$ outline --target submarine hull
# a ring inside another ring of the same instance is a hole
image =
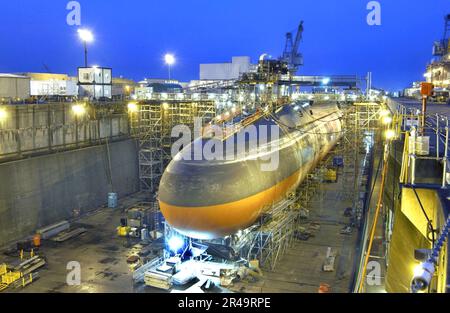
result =
[[[213,239],[230,235],[253,224],[264,211],[298,186],[319,160],[323,158],[341,137],[340,110],[329,108],[322,111],[315,109],[314,113],[318,118],[304,114],[301,119],[290,119],[292,127],[288,131],[281,120],[300,113],[292,111],[284,112],[278,121],[276,117],[272,121],[264,119],[254,124],[271,124],[280,127],[280,136],[277,147],[264,154],[264,159],[259,157],[249,157],[248,153],[235,159],[222,161],[201,159],[197,160],[184,160],[180,157],[174,158],[165,171],[160,184],[159,195],[159,202],[162,213],[169,224],[182,234],[197,239]],[[264,170],[262,165],[276,158],[278,164],[271,170]],[[199,138],[203,147],[211,139]],[[195,142],[185,149],[192,148]]]

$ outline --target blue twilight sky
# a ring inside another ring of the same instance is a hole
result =
[[[96,41],[89,47],[90,64],[112,67],[114,76],[120,75],[138,80],[147,77],[167,77],[167,72],[162,59],[165,52],[173,52],[177,58],[177,63],[173,68],[173,77],[183,81],[199,78],[199,63],[228,62],[232,56],[249,55],[255,62],[259,55],[266,52],[278,57],[283,51],[285,32],[295,30],[300,20],[305,20],[304,38],[300,48],[304,55],[305,65],[300,72],[304,74],[364,74],[368,71],[372,71],[375,86],[392,90],[406,88],[413,80],[422,80],[426,63],[430,61],[433,41],[442,38],[444,25],[443,17],[450,12],[450,0],[381,0],[382,26],[369,26],[366,22],[368,0],[193,0],[156,1],[152,0],[79,0],[81,7],[81,25],[93,30]],[[2,0],[0,4],[0,41],[0,72],[21,72],[28,71],[45,72],[44,63],[53,72],[75,74],[77,66],[83,65],[83,47],[76,34],[77,27],[67,25],[66,20],[68,0]]]

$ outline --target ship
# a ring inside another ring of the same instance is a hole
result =
[[[280,107],[275,110],[259,110],[235,123],[219,136],[209,134],[201,136],[180,150],[165,169],[159,185],[158,199],[161,211],[168,224],[180,233],[191,238],[206,240],[226,237],[250,226],[275,203],[297,188],[307,175],[329,152],[337,143],[342,135],[342,112],[336,103],[317,103],[297,101]],[[224,157],[215,159],[208,158],[202,155],[195,155],[196,147],[207,148],[213,147],[217,150],[222,150]],[[250,129],[257,130],[257,136],[250,136]]]

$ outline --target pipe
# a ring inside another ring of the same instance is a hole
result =
[[[426,114],[427,98],[426,96],[423,96],[422,101],[422,107],[421,124],[420,133],[422,136],[424,135],[425,127]]]
[[[373,223],[372,224],[368,248],[364,260],[363,271],[361,275],[360,284],[358,290],[359,293],[363,292],[365,278],[367,270],[367,267],[372,247],[379,215],[381,209],[384,187],[386,179],[388,166],[389,142],[386,142],[384,148],[383,167],[383,171],[382,173],[380,189],[377,201],[376,211],[374,217]]]
[[[443,167],[442,184],[442,188],[445,188],[446,186],[446,174],[447,166],[448,148],[449,132],[449,128],[447,125],[445,128],[445,134],[446,132],[445,139],[445,148],[443,162]]]
[[[414,185],[415,183],[415,178],[416,158],[415,154],[416,150],[416,141],[417,139],[415,127],[413,127],[411,132],[412,134],[413,143],[412,146],[412,155],[411,153],[412,163],[411,180],[411,184]]]

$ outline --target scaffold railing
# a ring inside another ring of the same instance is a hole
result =
[[[176,139],[171,136],[173,127],[180,125],[184,125],[188,126],[192,135],[195,121],[195,118],[201,118],[204,123],[212,119],[216,116],[215,102],[209,100],[187,101],[167,99],[169,100],[163,100],[143,101],[138,104],[138,112],[131,117],[131,121],[132,133],[138,138],[139,144],[139,175],[141,183],[141,190],[146,191],[150,191],[150,196],[155,198],[159,183],[165,168],[171,160],[171,147]]]
[[[420,160],[434,160],[442,165],[441,188],[445,188],[449,185],[447,177],[450,171],[448,161],[449,139],[449,121],[448,116],[440,114],[426,114],[425,119],[422,111],[416,107],[408,107],[389,98],[388,104],[389,108],[394,115],[394,122],[393,129],[395,129],[397,136],[404,135],[404,151],[401,170],[400,183],[415,185],[417,182],[417,162]],[[422,120],[426,122],[422,125]]]
[[[249,260],[254,259],[258,259],[262,267],[273,270],[282,256],[291,245],[293,241],[298,219],[300,213],[298,203],[298,198],[296,194],[292,193],[287,197],[271,206],[261,217],[260,225],[257,229],[253,231],[253,235],[246,259]]]

